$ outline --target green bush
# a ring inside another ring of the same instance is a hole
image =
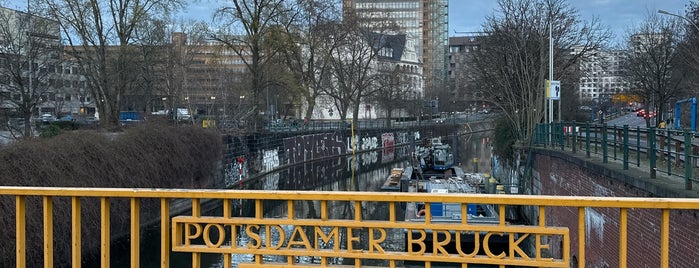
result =
[[[40,130],[39,136],[43,138],[48,138],[56,136],[60,134],[61,132],[61,127],[60,129],[57,125],[51,124],[49,125],[43,126]]]
[[[506,161],[510,161],[514,159],[514,151],[513,146],[517,140],[516,130],[511,121],[505,117],[499,117],[495,122],[495,126],[494,133],[495,131],[493,146],[493,152],[498,158]]]

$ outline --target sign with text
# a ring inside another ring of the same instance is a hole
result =
[[[176,252],[305,256],[334,257],[369,259],[382,259],[490,264],[539,267],[570,267],[569,229],[562,227],[511,225],[464,224],[460,222],[446,223],[425,223],[385,221],[351,221],[339,219],[320,220],[316,219],[255,218],[239,217],[231,218],[178,216],[172,219],[172,250]],[[388,233],[405,233],[405,251],[396,251]],[[555,237],[560,241],[566,241],[562,245],[560,258],[552,258],[550,253],[551,245],[545,243]],[[234,242],[241,236],[247,237],[242,244]]]

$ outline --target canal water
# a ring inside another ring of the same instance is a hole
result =
[[[282,171],[266,175],[244,185],[243,189],[274,190],[342,191],[361,191],[378,192],[393,167],[407,167],[413,150],[412,146],[395,147],[392,152],[382,150],[349,156],[342,156],[338,158],[312,162],[291,167]],[[468,172],[491,173],[491,143],[492,132],[484,132],[444,139],[444,143],[450,143],[454,149],[455,163]],[[160,248],[159,226],[153,226],[151,230],[142,231],[141,260],[141,267],[159,267]],[[127,267],[129,259],[128,241],[112,247],[112,255],[117,257],[112,258],[112,267]],[[201,266],[206,268],[223,267],[223,256],[219,254],[202,254]],[[385,220],[387,208],[375,207],[363,208],[363,217],[368,220]],[[172,253],[170,267],[191,267],[191,253]],[[342,218],[353,213],[353,206],[345,204],[329,209],[331,218]],[[404,236],[402,232],[388,233],[387,240],[394,241],[395,249],[386,248],[386,250],[403,251]],[[278,206],[266,206],[265,217],[286,217],[285,211]],[[296,207],[296,214],[302,213],[316,219],[318,213],[312,205]],[[237,263],[254,261],[253,255],[233,255],[233,267],[237,267]],[[250,239],[241,232],[237,232],[236,243],[241,247],[247,244]],[[264,262],[286,262],[285,256],[265,256]],[[304,263],[319,263],[320,259],[302,258],[297,261]],[[329,264],[345,264],[342,259],[332,259]],[[363,263],[367,265],[386,266],[378,260],[378,263]],[[244,205],[240,212],[247,215],[248,208]],[[279,233],[272,233],[272,238],[278,237]],[[294,227],[289,227],[288,236]],[[220,207],[211,211],[222,211]]]

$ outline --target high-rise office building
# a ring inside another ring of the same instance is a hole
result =
[[[424,96],[435,95],[441,90],[445,89],[447,78],[448,21],[448,0],[343,0],[343,6],[346,11],[353,10],[365,23],[369,23],[373,20],[390,19],[396,22],[400,29],[406,36],[406,49],[415,51],[419,62],[423,64]]]

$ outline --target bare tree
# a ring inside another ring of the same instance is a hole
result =
[[[285,50],[286,63],[298,84],[298,94],[302,96],[307,108],[303,113],[304,118],[311,118],[316,104],[316,100],[322,93],[322,81],[330,74],[330,55],[335,48],[337,39],[331,38],[334,33],[335,26],[339,24],[340,12],[334,2],[330,0],[301,0],[298,6],[298,17],[288,33],[290,47]]]
[[[183,0],[144,0],[140,1],[118,0],[40,0],[46,7],[50,16],[60,22],[65,37],[71,49],[70,53],[80,65],[85,75],[100,114],[103,118],[102,123],[108,127],[118,125],[119,113],[124,95],[132,85],[132,74],[126,71],[132,69],[130,57],[134,57],[134,33],[141,23],[159,16],[169,16],[172,11],[182,6]]]
[[[487,35],[483,36],[481,48],[471,54],[476,68],[474,80],[480,86],[481,96],[502,109],[514,128],[514,132],[518,140],[526,143],[532,138],[535,125],[541,122],[545,114],[544,95],[545,82],[548,78],[549,40],[549,28],[550,26],[554,44],[554,79],[563,81],[570,70],[576,68],[578,62],[601,48],[610,36],[609,31],[602,28],[596,20],[585,22],[579,20],[576,10],[567,5],[564,0],[498,0],[499,8],[496,14],[489,16],[483,27]]]
[[[627,49],[626,61],[623,67],[627,79],[632,86],[632,92],[641,98],[647,110],[657,112],[660,120],[664,119],[663,112],[667,110],[669,101],[676,97],[686,73],[673,73],[673,68],[680,58],[678,44],[682,38],[682,23],[676,18],[650,13],[640,25],[632,29],[628,37],[629,42]],[[650,117],[646,117],[646,125],[651,126]]]
[[[691,1],[687,7],[686,15],[684,16],[690,21],[681,21],[684,23],[685,33],[684,38],[678,43],[678,52],[681,56],[679,57],[675,67],[675,72],[679,74],[684,73],[688,74],[682,82],[681,89],[682,90],[681,97],[696,96],[699,91],[699,26],[699,2]]]
[[[414,107],[411,102],[413,96],[417,94],[415,86],[411,80],[411,72],[410,68],[405,68],[398,64],[388,64],[390,69],[382,71],[378,75],[377,83],[378,91],[372,99],[385,111],[385,115],[389,125],[390,126],[395,111],[400,111],[401,109],[414,110]]]
[[[40,105],[49,102],[49,96],[55,96],[59,78],[56,70],[62,62],[60,40],[58,26],[56,22],[27,13],[8,9],[0,8],[0,99],[2,107],[16,110],[23,119],[24,126],[21,132],[24,137],[32,137],[32,115],[38,112]]]
[[[344,12],[343,20],[332,37],[337,44],[337,48],[332,51],[330,60],[332,69],[332,75],[327,81],[329,86],[324,87],[324,94],[331,98],[342,120],[346,119],[348,111],[352,113],[352,118],[355,123],[358,119],[360,108],[362,104],[381,89],[376,84],[379,72],[379,65],[378,61],[379,53],[388,35],[398,32],[397,24],[389,18],[375,19],[369,25],[357,15],[351,12]]]
[[[333,50],[331,58],[332,72],[332,76],[329,80],[330,86],[324,87],[324,94],[330,97],[342,121],[347,118],[347,113],[351,111],[353,114],[352,118],[356,121],[358,117],[360,103],[363,97],[370,96],[375,89],[373,84],[376,77],[376,60],[377,54],[373,46],[378,42],[379,35],[372,33],[366,28],[361,28],[355,19],[350,19],[351,15],[346,13],[347,17],[344,19],[335,36],[339,44],[338,48]]]
[[[233,0],[231,6],[222,8],[216,12],[215,18],[222,23],[221,30],[214,34],[213,38],[225,44],[239,56],[246,66],[251,75],[251,84],[252,101],[257,106],[264,100],[269,113],[269,103],[267,103],[270,87],[274,80],[274,74],[266,73],[266,66],[286,46],[270,47],[267,39],[277,31],[286,30],[294,19],[294,12],[288,5],[288,1],[280,0],[253,0],[249,1]],[[251,109],[258,109],[254,105]]]

